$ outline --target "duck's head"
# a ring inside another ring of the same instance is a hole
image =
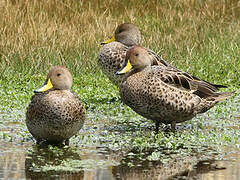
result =
[[[134,46],[127,51],[125,59],[125,62],[123,66],[120,70],[115,73],[118,75],[124,74],[126,73],[132,69],[135,70],[140,71],[148,66],[150,66],[154,63],[153,62],[146,49],[140,46]]]
[[[129,23],[125,23],[120,25],[116,28],[116,29],[113,37],[112,38],[101,43],[101,45],[107,44],[111,42],[116,41],[121,43],[127,46],[131,46],[140,44],[141,38],[141,34],[139,29],[136,25]]]
[[[60,90],[67,90],[71,89],[72,85],[72,76],[68,69],[63,66],[54,66],[49,72],[47,76],[47,78],[43,85],[41,87],[34,91],[35,93],[39,92],[43,92],[49,90],[49,89]]]

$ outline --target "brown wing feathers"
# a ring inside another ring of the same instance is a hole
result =
[[[227,87],[222,85],[217,85],[210,83],[206,81],[200,80],[200,79],[190,75],[187,73],[174,70],[165,69],[166,71],[163,70],[163,71],[165,75],[160,78],[166,83],[174,86],[179,88],[183,88],[190,91],[193,91],[193,94],[195,94],[202,98],[206,98],[211,96],[215,96],[217,90],[221,87]]]

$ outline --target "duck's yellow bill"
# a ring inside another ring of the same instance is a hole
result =
[[[115,73],[118,75],[124,74],[133,68],[132,67],[132,66],[129,60],[128,60],[127,64],[123,66],[124,67]]]
[[[102,45],[107,44],[115,41],[115,37],[113,36],[112,38],[105,41],[100,44]]]
[[[46,80],[42,86],[34,91],[35,92],[43,92],[48,90],[52,88],[53,88],[53,86],[51,82],[50,78],[47,80]]]

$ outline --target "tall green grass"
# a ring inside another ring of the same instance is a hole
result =
[[[125,22],[131,22],[139,26],[143,36],[142,45],[146,46],[161,54],[167,61],[171,62],[179,68],[211,81],[226,84],[239,85],[240,53],[240,4],[238,0],[207,1],[195,0],[177,1],[179,0],[131,1],[121,0],[115,1],[95,0],[91,1],[57,0],[2,0],[0,3],[0,10],[1,14],[0,23],[0,66],[1,78],[12,73],[27,72],[31,74],[44,73],[53,65],[60,64],[66,65],[70,69],[74,75],[78,75],[82,73],[96,72],[100,71],[97,66],[97,56],[101,41],[112,35],[114,30],[118,24]]]

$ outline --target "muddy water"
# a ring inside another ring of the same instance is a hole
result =
[[[212,164],[211,163],[210,168],[211,170],[208,172],[207,173],[201,172],[201,168],[196,168],[198,172],[197,171],[197,176],[199,179],[206,180],[213,180],[211,179],[222,180],[226,179],[233,180],[239,180],[240,178],[240,153],[239,151],[235,151],[225,157],[226,160],[222,161],[215,161],[212,166]],[[209,171],[209,167],[208,169],[210,163],[204,163],[206,164],[202,166],[208,167],[207,168]]]
[[[54,149],[49,150],[49,148],[36,146],[30,142],[20,145],[9,143],[0,143],[1,147],[0,156],[0,179],[87,179],[111,180],[114,179],[186,179],[219,180],[226,179],[239,180],[240,174],[240,152],[236,150],[230,153],[221,161],[207,160],[198,162],[189,157],[183,159],[175,160],[164,165],[159,162],[155,161],[152,162],[135,160],[128,156],[118,153],[111,153],[103,148],[97,148],[85,149],[81,151],[75,151],[74,148],[68,147],[64,147],[60,153],[55,153]],[[130,168],[128,165],[129,161],[134,162],[134,166]]]
[[[25,179],[25,163],[24,165],[25,159],[25,146],[20,146],[14,145],[10,143],[5,143],[1,142],[0,145],[1,146],[0,153],[0,179]]]
[[[111,151],[105,147],[95,145],[92,141],[99,138],[98,130],[101,132],[104,127],[99,128],[91,134],[96,124],[94,117],[93,119],[94,123],[87,125],[82,133],[88,138],[89,134],[93,135],[89,146],[82,147],[75,140],[75,146],[57,148],[53,147],[37,147],[30,138],[30,135],[27,131],[24,122],[24,111],[16,111],[16,112],[0,114],[0,179],[79,179],[90,180],[94,179],[98,180],[127,179],[133,180],[140,179],[186,179],[219,180],[229,179],[232,180],[240,180],[240,149],[227,148],[223,149],[228,154],[223,156],[223,160],[217,161],[209,157],[203,160],[198,160],[197,157],[186,157],[172,160],[167,163],[163,164],[159,161],[149,161],[145,158],[139,159],[132,156],[135,152],[131,152],[131,149],[124,152]],[[238,124],[233,121],[233,126],[229,129],[223,124],[217,125],[228,131],[234,128],[238,128]],[[209,124],[214,121],[210,121],[206,127],[206,131],[216,126],[216,124]],[[236,116],[239,112],[237,109],[232,116],[239,120]],[[99,126],[103,126],[104,122],[99,122]],[[106,141],[105,146],[109,147]],[[147,154],[151,152],[141,152]]]

